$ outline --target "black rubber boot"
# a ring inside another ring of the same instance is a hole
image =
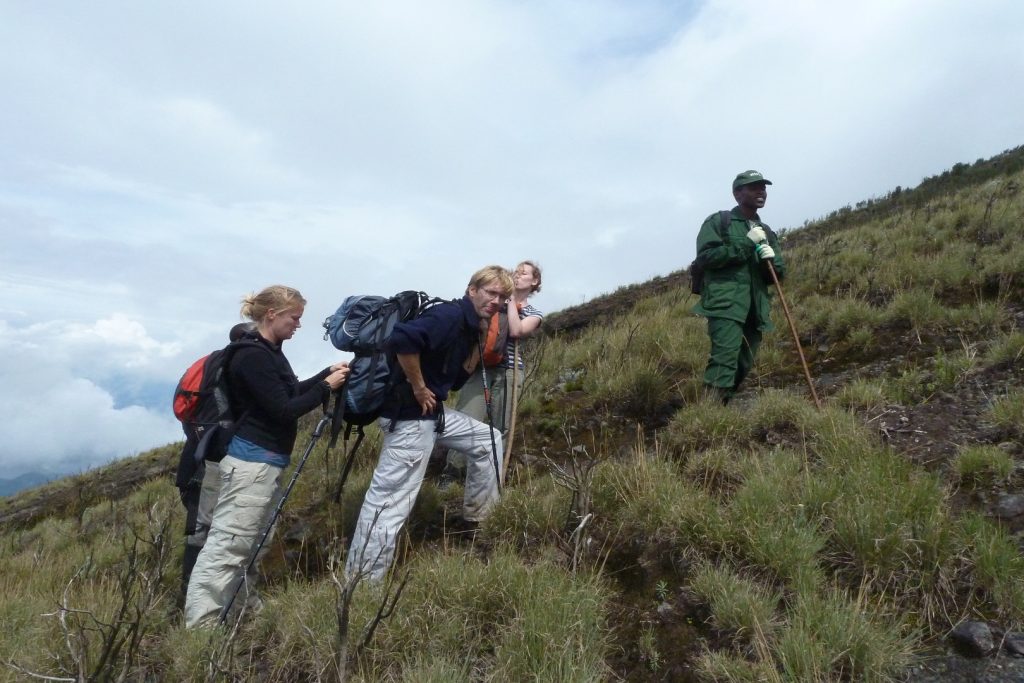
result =
[[[183,606],[191,574],[199,554],[203,546],[197,546],[186,543],[183,556],[180,598],[182,606]]]

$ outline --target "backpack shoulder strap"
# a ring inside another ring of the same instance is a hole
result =
[[[719,224],[717,227],[719,236],[722,240],[722,241],[727,243],[729,240],[728,236],[729,230],[728,231],[732,218],[732,212],[729,210],[723,210],[719,212]]]
[[[271,349],[259,341],[253,336],[246,335],[239,339],[231,342],[224,348],[225,356],[223,364],[223,381],[228,390],[230,399],[231,386],[230,371],[230,365],[236,352],[243,348],[248,348],[255,347],[263,349],[267,353],[272,353]],[[249,410],[246,410],[233,421],[235,431],[248,416]]]

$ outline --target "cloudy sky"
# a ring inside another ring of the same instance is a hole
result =
[[[349,294],[421,289],[446,298],[460,295],[471,272],[481,265],[535,258],[544,266],[545,286],[535,305],[550,312],[684,266],[692,259],[697,228],[706,215],[731,205],[730,180],[739,170],[758,168],[774,181],[763,217],[776,228],[795,227],[838,208],[1024,143],[1024,50],[1024,4],[1016,0],[708,1],[437,0],[433,2],[149,2],[0,0],[0,141],[0,408],[4,429],[0,450],[4,478],[29,470],[78,471],[178,439],[181,432],[168,407],[175,382],[190,361],[224,342],[244,293],[278,281],[298,287],[309,300],[302,331],[284,347],[301,377],[339,357],[321,337],[320,322]]]

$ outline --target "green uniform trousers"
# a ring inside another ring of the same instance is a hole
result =
[[[511,395],[512,370],[498,366],[486,368],[491,397],[491,413],[494,428],[502,435],[506,434],[511,418],[512,409]],[[480,368],[478,367],[459,391],[455,408],[469,416],[484,423],[488,422],[486,405]],[[464,472],[467,462],[465,454],[455,450],[449,450],[446,457],[446,466],[459,472]],[[522,388],[523,378],[522,370],[519,370],[518,386]]]
[[[752,368],[762,337],[759,323],[752,307],[750,313],[743,324],[730,319],[715,317],[708,317],[708,333],[711,343],[711,352],[703,378],[704,384],[715,388],[725,401],[730,399]]]

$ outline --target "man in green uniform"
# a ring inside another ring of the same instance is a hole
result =
[[[712,351],[702,380],[708,393],[724,403],[728,403],[752,367],[763,333],[772,329],[769,286],[772,282],[767,261],[772,263],[780,280],[784,277],[785,268],[776,234],[759,219],[758,210],[764,207],[767,196],[766,186],[772,184],[760,172],[749,170],[737,175],[732,185],[736,206],[730,212],[727,225],[719,213],[712,214],[703,223],[697,238],[697,258],[704,266],[704,282],[700,301],[693,311],[707,318]]]

